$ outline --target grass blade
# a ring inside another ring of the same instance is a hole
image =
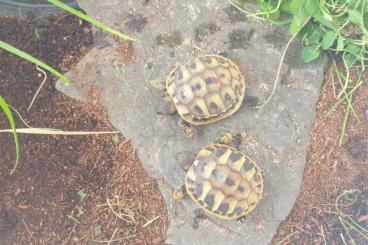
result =
[[[339,208],[339,204],[341,204],[340,199],[343,198],[347,200],[349,200],[349,195],[352,195],[357,192],[359,191],[355,189],[351,189],[349,190],[345,190],[336,198],[335,203],[335,208],[337,212],[338,218],[345,231],[345,233],[349,236],[350,242],[349,244],[356,244],[349,231],[350,230],[355,230],[356,232],[367,240],[368,240],[368,230],[363,227],[356,222],[349,214],[345,213]],[[355,196],[351,199],[349,204],[345,204],[345,206],[352,206],[355,202],[357,199],[358,194],[355,194]]]
[[[0,40],[0,48],[1,48],[22,58],[39,66],[43,68],[56,76],[62,80],[67,86],[70,82],[70,81],[67,77],[60,73],[56,70],[48,65],[37,59],[27,53],[24,52],[16,48],[5,42]]]
[[[344,98],[340,98],[334,105],[327,113],[326,115],[329,116],[333,113],[342,102],[345,101],[345,96]],[[363,81],[359,81],[349,92],[347,92],[346,96],[350,96],[351,95],[360,88],[363,83]]]
[[[32,127],[28,125],[25,120],[15,108],[10,105],[8,105],[9,108],[13,110],[21,121],[26,127],[30,128]]]
[[[293,236],[298,233],[298,231],[294,231],[296,232],[291,233],[281,240],[282,241],[277,242],[277,244],[275,245],[281,245],[286,241]]]
[[[135,39],[112,28],[106,25],[87,15],[57,0],[49,0],[47,1],[66,11],[72,14],[77,16],[82,19],[102,29],[120,37],[121,38],[127,40],[134,41]]]
[[[339,145],[341,146],[343,142],[343,137],[344,139],[346,129],[348,122],[349,117],[351,108],[348,106],[347,106],[344,119],[341,131],[341,133],[339,141]],[[350,95],[348,99],[351,101],[352,99],[352,95]]]
[[[18,165],[19,161],[19,155],[20,150],[18,137],[16,128],[15,124],[14,119],[8,105],[1,95],[0,98],[0,106],[1,108],[4,112],[11,126],[16,148],[16,161],[14,166],[10,173],[13,174],[15,171]]]
[[[347,70],[347,76],[342,78],[341,77],[340,71],[339,71],[337,66],[335,60],[332,60],[334,69],[335,72],[339,82],[342,89],[338,96],[338,98],[342,99],[341,98],[343,94],[344,96],[343,100],[344,99],[345,100],[352,111],[354,115],[360,123],[360,120],[352,104],[352,97],[353,93],[349,93],[349,96],[347,91],[348,83],[350,83],[349,72],[349,70]],[[343,85],[342,79],[344,79],[344,83],[345,82]]]

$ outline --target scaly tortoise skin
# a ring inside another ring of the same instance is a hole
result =
[[[245,80],[238,67],[230,60],[218,55],[205,55],[191,60],[186,63],[179,66],[171,71],[168,76],[166,82],[167,93],[173,101],[178,113],[185,122],[196,125],[203,125],[213,123],[229,116],[237,111],[241,106],[245,93]]]
[[[226,145],[218,144],[212,144],[201,150],[197,155],[185,178],[185,182],[186,190],[190,197],[202,208],[211,214],[223,219],[234,219],[244,216],[254,209],[261,198],[263,191],[263,177],[260,169],[257,164],[244,154]]]

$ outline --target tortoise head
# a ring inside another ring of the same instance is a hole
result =
[[[187,172],[193,163],[196,157],[197,156],[193,153],[188,151],[183,151],[185,152],[180,152],[176,154],[175,158],[181,168],[186,172]]]

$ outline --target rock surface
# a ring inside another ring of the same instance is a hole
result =
[[[60,81],[56,88],[73,97],[83,99],[83,94],[93,85],[100,90],[102,99],[110,114],[112,123],[120,130],[125,137],[131,138],[140,159],[146,170],[159,181],[162,192],[166,199],[170,223],[166,244],[269,244],[279,224],[289,213],[298,194],[301,185],[307,150],[310,139],[310,130],[315,114],[315,106],[318,99],[322,82],[325,62],[321,61],[307,65],[300,62],[300,41],[296,40],[288,53],[281,78],[274,95],[268,104],[260,109],[257,105],[262,104],[271,93],[275,76],[282,50],[289,38],[287,30],[268,26],[244,15],[225,0],[146,0],[142,1],[132,0],[121,1],[103,0],[80,0],[80,5],[89,15],[131,35],[137,40],[129,46],[101,31],[95,31],[96,46],[68,75],[73,81],[71,85],[65,87]],[[195,205],[188,197],[181,202],[173,201],[172,192],[183,185],[185,173],[180,167],[175,157],[178,153],[187,151],[196,152],[219,137],[223,131],[240,134],[240,149],[254,159],[265,172],[265,190],[264,197],[254,211],[240,224],[235,221],[224,221],[210,216],[204,219],[194,219]],[[206,53],[217,53],[228,57],[238,64],[247,80],[247,96],[244,104],[237,113],[217,123],[206,126],[194,127],[195,137],[191,139],[184,134],[178,115],[166,116],[156,114],[156,106],[164,94],[151,86],[150,81],[157,80],[164,83],[166,75],[177,65],[192,57]],[[134,51],[131,57],[127,56],[128,51]]]

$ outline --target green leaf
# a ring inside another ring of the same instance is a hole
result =
[[[303,36],[306,37],[310,35],[314,32],[315,29],[313,24],[309,24],[305,26],[301,32],[302,33],[300,33],[303,38]]]
[[[87,194],[82,190],[81,190],[77,192],[80,198],[80,201],[83,201],[87,196]]]
[[[292,22],[290,26],[290,31],[293,35],[294,34],[300,31],[303,26],[304,23],[308,17],[304,7],[305,3],[305,0],[294,0],[291,4],[291,5],[293,12],[293,18]]]
[[[7,43],[0,40],[0,48],[1,48],[20,57],[37,65],[45,69],[53,74],[62,80],[63,80],[66,85],[70,84],[70,80],[65,76],[57,71],[53,68],[39,60],[28,54],[14,47]]]
[[[325,26],[333,30],[339,29],[338,28],[335,23],[331,20],[325,17],[327,16],[320,10],[316,11],[318,12],[312,13],[311,14],[311,15],[316,21],[319,25]]]
[[[304,8],[304,3],[303,5],[304,0],[295,0],[294,3],[295,9],[294,16],[295,20],[299,26],[300,27],[301,27],[307,17],[307,15]]]
[[[308,41],[312,44],[319,44],[320,42],[320,40],[322,37],[321,33],[317,30],[315,30],[311,35],[307,36]]]
[[[362,52],[362,47],[358,46],[359,45],[350,44],[348,45],[347,46],[345,50],[350,53],[356,55],[357,55]]]
[[[359,26],[364,26],[363,21],[363,17],[362,13],[359,12],[359,11],[352,9],[348,9],[348,12],[351,22]]]
[[[258,4],[259,4],[262,11],[267,12],[268,12],[274,9],[276,7],[271,3],[273,3],[272,1],[258,0],[257,0]]]
[[[290,25],[290,30],[291,34],[294,34],[300,31],[304,22],[300,24],[298,19],[297,19],[294,17]]]
[[[336,51],[342,51],[344,50],[345,42],[344,44],[345,39],[344,38],[340,36],[337,40],[337,44]]]
[[[313,17],[314,16],[318,15],[320,13],[320,9],[318,4],[317,4],[316,0],[310,0],[306,1],[306,3],[305,8],[308,15]]]
[[[281,11],[289,14],[293,14],[294,10],[293,12],[294,8],[293,10],[293,0],[286,0],[282,2],[280,6]]]
[[[268,18],[273,21],[278,21],[278,20],[280,16],[280,11],[278,8],[278,10],[270,14],[268,14]]]
[[[7,103],[3,98],[4,97],[0,96],[0,107],[4,112],[9,123],[12,129],[15,143],[16,149],[16,159],[15,164],[13,168],[10,173],[13,174],[15,171],[18,165],[19,161],[19,152],[20,150],[18,137],[16,128],[15,124],[14,119]]]
[[[308,46],[309,47],[304,47],[302,51],[302,58],[304,62],[308,63],[316,59],[320,56],[320,49],[318,49]]]
[[[353,54],[347,53],[349,54],[343,55],[344,64],[345,63],[348,68],[351,68],[358,59],[357,58],[354,54]]]
[[[324,50],[328,49],[332,46],[335,41],[337,37],[337,33],[336,33],[332,31],[328,31],[324,36],[322,42],[322,47]]]
[[[294,34],[298,32],[300,28],[295,18],[293,18],[292,23],[290,25],[290,30],[291,34]]]

